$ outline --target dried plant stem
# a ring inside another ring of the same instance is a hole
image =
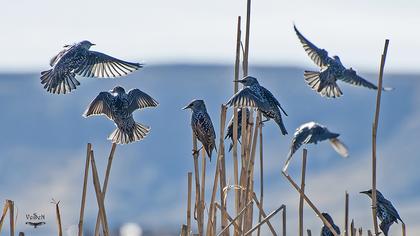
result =
[[[308,236],[312,236],[311,231],[310,229],[307,229],[307,234]]]
[[[377,217],[377,210],[376,187],[376,144],[377,132],[379,116],[380,109],[380,105],[382,90],[382,86],[383,74],[386,58],[389,43],[389,39],[385,40],[385,44],[383,53],[381,57],[380,71],[378,81],[378,86],[376,102],[376,108],[373,126],[372,129],[372,213],[374,228],[375,235],[378,236],[379,234],[378,224]]]
[[[202,149],[202,153],[201,172],[201,190],[200,197],[201,195],[200,208],[200,221],[203,225],[201,226],[204,227],[204,219],[205,205],[205,186],[206,168],[206,151],[204,147]],[[203,232],[204,230],[204,228],[203,227]]]
[[[226,215],[229,221],[229,222],[233,222],[233,223],[235,230],[238,230],[238,234],[241,235],[242,235],[242,232],[240,228],[237,224],[227,212],[224,208],[222,208],[216,201],[215,205],[221,212],[221,213]]]
[[[345,211],[344,228],[344,236],[348,236],[348,224],[349,208],[349,195],[347,191],[345,193]]]
[[[2,228],[4,221],[5,218],[8,210],[9,209],[9,205],[7,201],[6,201],[4,205],[3,211],[0,219],[0,234],[2,229]]]
[[[250,230],[244,234],[246,235],[244,236],[249,235],[258,228],[262,226],[261,225],[268,221],[268,220],[274,216],[286,206],[284,205],[281,206],[275,210],[266,217],[259,223]]]
[[[246,23],[245,42],[245,46],[243,62],[243,72],[244,76],[247,76],[248,74],[248,66],[249,50],[249,46],[250,30],[251,12],[251,0],[247,0],[247,10]]]
[[[368,236],[372,236],[372,232],[370,230],[366,231],[368,232]]]
[[[113,143],[112,144],[111,150],[109,155],[108,160],[105,177],[103,187],[102,189],[103,201],[105,201],[105,197],[107,190],[110,173],[113,159],[114,157],[115,151],[117,144]],[[96,232],[98,232],[100,224],[99,217],[100,217],[99,210],[97,216],[96,220],[95,231]]]
[[[262,125],[259,125],[259,132],[260,142],[259,146],[260,154],[260,202],[261,206],[260,209],[258,222],[261,222],[262,218],[262,217],[266,217],[264,216],[262,216],[263,203],[264,195],[264,178],[263,165],[264,167],[263,158],[263,142]],[[258,228],[257,232],[257,236],[260,236],[260,228]]]
[[[11,200],[7,200],[9,213],[10,227],[10,235],[13,236],[14,236],[15,229],[15,225],[14,210],[14,202]]]
[[[188,236],[189,235],[188,230],[188,226],[184,224],[181,226],[181,234],[179,235],[184,236]]]
[[[187,235],[189,236],[191,231],[191,204],[192,186],[192,172],[188,172],[188,192],[187,209]]]
[[[355,236],[356,232],[354,225],[354,219],[352,219],[350,226],[351,229],[350,234],[351,236]]]
[[[246,204],[236,217],[224,228],[223,227],[222,231],[217,234],[217,236],[219,236],[223,234],[236,220],[241,217],[249,205],[250,206],[252,203],[252,201],[249,201],[248,204]]]
[[[359,229],[359,236],[362,236],[363,234],[363,230],[361,226]]]
[[[224,139],[224,135],[226,120],[226,116],[227,108],[224,104],[221,107],[220,129],[220,134],[219,151],[220,161],[218,166],[216,167],[219,169],[220,179],[220,194],[221,206],[223,209],[227,209],[227,205],[226,201],[225,192],[222,190],[227,186],[226,179],[225,154]],[[221,228],[223,228],[228,224],[227,215],[222,212],[221,217]],[[224,233],[224,235],[229,236],[229,231],[228,231]],[[215,233],[214,231],[213,234]]]
[[[84,176],[83,183],[82,196],[80,212],[78,227],[78,236],[82,236],[83,234],[83,227],[84,213],[86,197],[87,185],[89,169],[90,156],[91,148],[91,144],[89,143],[88,142],[87,147],[86,158]]]
[[[196,193],[195,210],[196,213],[195,218],[197,221],[197,225],[199,233],[199,235],[203,235],[203,223],[201,220],[202,211],[201,208],[200,186],[199,172],[198,163],[198,154],[199,154],[197,150],[197,140],[194,134],[193,135],[193,149],[194,169],[195,180],[196,186],[195,191]]]
[[[325,218],[312,202],[302,191],[299,187],[287,173],[282,171],[282,173],[286,178],[298,192],[302,195],[304,199],[313,210],[316,214],[329,229],[333,234],[335,236],[339,236],[339,235],[332,226]]]
[[[100,183],[95,162],[93,150],[91,150],[90,155],[91,164],[92,170],[93,181],[99,210],[100,214],[101,218],[100,216],[104,236],[109,236],[109,230],[106,212],[103,199],[103,195],[101,191]],[[95,232],[95,236],[99,234],[99,232]]]
[[[306,166],[307,158],[307,149],[303,149],[302,167],[301,176],[301,183],[300,187],[302,191],[303,194],[305,190]],[[299,203],[299,223],[298,221],[299,229],[299,236],[303,236],[303,213],[304,201],[302,193],[300,196]]]
[[[61,216],[59,206],[60,201],[56,202],[53,199],[53,204],[55,204],[56,215],[58,228],[58,235],[61,236],[63,235],[62,229]]]
[[[253,199],[259,209],[260,215],[265,218],[267,218],[267,216],[261,204],[258,200],[255,193],[253,195]],[[272,234],[272,235],[276,236],[278,234],[276,233],[274,228],[270,222],[270,221],[267,220],[267,224]],[[263,222],[260,219],[259,223]]]
[[[402,236],[406,236],[406,227],[405,223],[402,223],[401,227],[402,225]]]
[[[286,236],[287,228],[287,216],[286,218],[287,212],[287,207],[285,206],[283,210],[282,219],[282,236]]]

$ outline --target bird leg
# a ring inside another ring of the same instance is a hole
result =
[[[270,120],[271,119],[266,118],[265,120],[260,121],[260,125],[264,127],[264,123]]]
[[[201,150],[202,148],[203,150],[203,146],[197,150],[192,150],[192,154],[193,156],[198,155]]]

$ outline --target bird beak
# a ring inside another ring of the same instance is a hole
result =
[[[359,193],[364,194],[368,194],[368,191],[362,191]]]
[[[188,105],[182,108],[182,110],[185,110],[191,107],[191,104]]]
[[[239,83],[237,82],[242,83],[245,81],[241,80],[234,80],[233,82]]]
[[[92,43],[91,46],[95,46],[97,44]]]

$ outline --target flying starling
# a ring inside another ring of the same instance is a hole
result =
[[[340,134],[330,132],[326,127],[317,123],[313,122],[309,122],[304,124],[297,128],[292,141],[285,166],[284,165],[283,171],[286,171],[293,155],[299,148],[303,144],[307,144],[312,143],[316,144],[321,141],[328,139],[335,151],[343,157],[348,157],[348,151],[345,145],[337,138]]]
[[[110,120],[114,121],[117,128],[114,132],[112,132],[108,138],[112,143],[125,144],[141,140],[149,133],[150,129],[149,127],[134,121],[132,113],[138,109],[149,107],[155,107],[159,104],[151,97],[138,89],[131,89],[127,94],[123,87],[118,86],[108,92],[100,92],[98,96],[90,103],[83,115],[85,117],[96,115],[106,115]]]
[[[321,49],[317,47],[302,35],[294,25],[294,29],[306,52],[315,64],[320,67],[320,71],[305,71],[304,74],[305,80],[308,85],[322,96],[333,98],[339,97],[343,94],[336,82],[340,80],[355,86],[360,86],[376,90],[377,86],[360,77],[352,68],[348,69],[342,64],[338,56],[329,57],[328,53],[325,49]],[[392,88],[383,88],[384,91],[392,90]]]
[[[142,64],[129,62],[124,61],[99,52],[89,50],[91,46],[96,45],[86,40],[72,45],[65,45],[63,50],[60,52],[50,60],[51,69],[41,72],[41,82],[46,90],[51,93],[64,94],[76,88],[81,83],[74,77],[78,76],[87,77],[106,78],[124,76],[142,67]]]
[[[233,147],[233,128],[234,118],[233,115],[228,125],[227,132],[225,139],[230,138],[232,141],[229,147],[229,150],[230,152]],[[238,116],[237,120],[238,118],[237,134],[238,134],[237,136],[238,142],[241,136],[242,126],[242,121],[241,123],[242,117],[242,113],[241,109],[239,109],[237,110]],[[246,109],[246,118],[247,122],[248,122],[250,114],[249,109]]]
[[[201,142],[211,161],[212,152],[215,147],[215,142],[216,136],[212,122],[210,117],[207,111],[205,104],[203,100],[194,100],[182,109],[192,109],[191,126],[194,134],[200,142]]]
[[[334,222],[331,216],[327,213],[322,213],[322,214],[327,221],[329,222],[336,232],[338,234],[340,234],[340,230],[338,226],[334,224]],[[325,224],[323,225],[321,232],[321,236],[333,236],[333,234]]]
[[[289,134],[288,133],[283,123],[283,122],[280,110],[284,113],[284,115],[288,116],[278,101],[271,92],[259,84],[256,78],[249,76],[247,76],[240,80],[233,81],[241,83],[246,87],[236,93],[227,103],[227,105],[239,107],[239,108],[246,107],[256,107],[267,119],[261,122],[263,122],[273,119],[278,125],[283,135]]]
[[[403,222],[397,211],[389,200],[385,199],[384,197],[379,190],[376,190],[377,202],[377,216],[381,222],[380,227],[381,230],[384,234],[386,236],[388,235],[388,231],[390,227],[394,222],[398,224],[398,220],[402,222]],[[372,197],[372,190],[370,189],[371,190],[359,192],[368,195],[371,199]]]

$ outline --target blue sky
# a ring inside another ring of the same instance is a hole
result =
[[[236,19],[238,15],[244,15],[245,1],[234,0],[228,1],[219,0],[209,1],[180,0],[176,1],[158,0],[152,1],[136,0],[108,1],[93,1],[75,0],[70,3],[51,0],[32,1],[28,0],[20,0],[3,3],[0,19],[2,32],[8,32],[2,36],[0,65],[0,69],[25,71],[47,67],[48,59],[65,44],[87,39],[97,44],[96,50],[100,50],[128,59],[146,61],[149,65],[164,62],[203,62],[230,63],[234,61],[234,54]],[[307,59],[293,32],[292,25],[294,21],[301,31],[305,35],[320,47],[324,47],[332,54],[338,54],[344,63],[360,70],[376,70],[378,66],[378,57],[382,50],[384,39],[388,37],[391,41],[387,68],[391,71],[411,72],[420,71],[417,56],[420,52],[418,40],[420,33],[412,27],[420,23],[418,12],[420,1],[382,1],[378,0],[370,1],[356,0],[343,4],[337,1],[292,1],[266,0],[253,2],[250,62],[264,64],[311,65],[311,61]]]

